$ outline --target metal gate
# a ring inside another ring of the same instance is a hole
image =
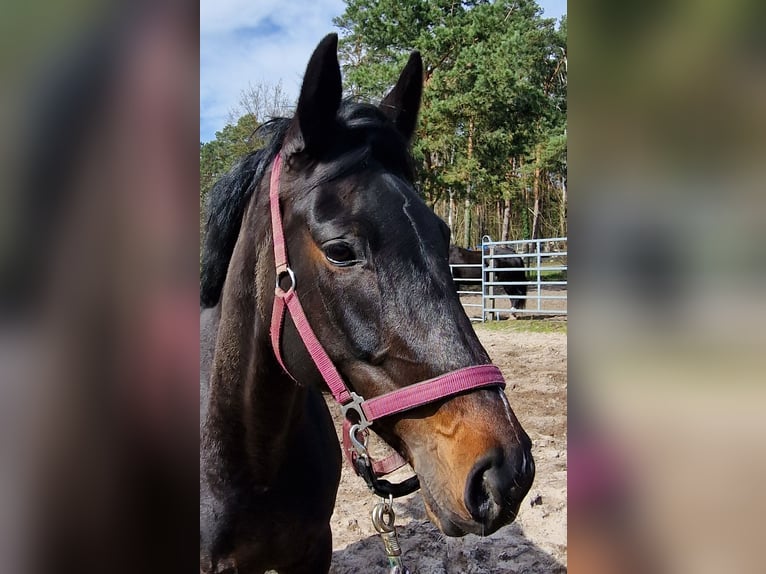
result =
[[[481,277],[476,279],[460,279],[460,283],[474,283],[480,287],[480,293],[464,289],[457,291],[469,316],[474,320],[482,321],[498,319],[505,315],[523,316],[567,316],[567,265],[568,246],[567,237],[497,242],[485,235],[481,245],[482,263],[473,265],[451,265],[452,270],[458,267],[481,267]],[[520,276],[518,262],[523,264],[524,273]],[[470,301],[480,294],[482,302]],[[520,288],[526,286],[526,293]]]

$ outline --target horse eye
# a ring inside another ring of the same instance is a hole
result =
[[[335,242],[324,246],[324,253],[329,262],[338,266],[347,266],[351,265],[357,261],[355,253],[350,245],[342,242]]]

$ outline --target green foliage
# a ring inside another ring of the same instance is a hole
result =
[[[218,178],[229,170],[237,161],[251,151],[258,148],[262,144],[254,134],[259,124],[252,114],[245,114],[237,120],[236,124],[228,124],[220,131],[216,132],[215,140],[200,144],[200,158],[201,198],[204,198],[209,190]]]
[[[418,132],[411,148],[418,168],[418,187],[426,200],[443,219],[452,219],[453,237],[461,238],[464,219],[470,216],[469,244],[477,244],[483,234],[501,237],[503,207],[509,206],[509,239],[566,235],[567,106],[567,21],[565,16],[560,22],[542,18],[539,6],[532,0],[347,0],[345,12],[334,21],[341,31],[340,54],[347,94],[362,100],[379,101],[394,84],[412,49],[420,51],[424,61],[425,83]],[[281,86],[258,85],[243,93],[239,109],[212,142],[200,143],[200,193],[201,209],[210,188],[237,160],[261,145],[254,133],[257,127],[270,116],[290,114]],[[466,198],[471,203],[470,213],[462,210]]]
[[[239,118],[235,124],[227,124],[222,130],[217,132],[214,140],[210,142],[200,143],[200,246],[203,241],[204,226],[206,219],[206,208],[207,194],[218,179],[232,168],[236,162],[252,151],[262,146],[263,142],[258,139],[255,132],[259,125],[253,114],[247,113]]]
[[[566,169],[566,17],[557,26],[553,20],[542,18],[539,6],[532,0],[494,1],[415,0],[407,2],[396,0],[348,0],[345,13],[334,21],[341,30],[340,50],[349,95],[373,101],[380,99],[395,82],[398,73],[412,50],[420,50],[425,65],[425,86],[418,134],[412,148],[419,168],[419,184],[424,197],[443,217],[450,192],[456,201],[468,199],[478,207],[474,218],[482,228],[471,233],[476,239],[485,232],[499,236],[486,213],[505,199],[511,202],[515,224],[511,233],[517,237],[528,237],[532,231],[528,216],[532,205],[531,189],[536,185],[547,195],[540,203],[551,213],[540,213],[542,221],[559,221],[554,215],[564,208],[553,200],[565,196],[548,189],[550,182],[564,182]],[[531,180],[543,170],[536,184]]]
[[[256,130],[264,122],[274,117],[286,116],[290,114],[290,104],[281,84],[271,85],[260,83],[249,85],[247,89],[242,91],[238,107],[230,113],[231,119],[221,131],[216,132],[214,141],[200,143],[200,204],[201,222],[204,222],[204,207],[207,194],[215,182],[224,174],[232,168],[237,161],[249,153],[261,147],[264,142],[257,137]]]

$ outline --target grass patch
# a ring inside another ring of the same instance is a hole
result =
[[[561,270],[547,271],[543,269],[540,273],[542,281],[567,281],[567,271]],[[529,279],[533,281],[536,280],[536,271],[529,271],[527,274]]]
[[[490,332],[525,332],[548,333],[567,333],[567,321],[563,320],[545,319],[537,319],[525,320],[513,320],[491,321],[483,323],[474,323],[473,326],[477,332],[487,331]]]

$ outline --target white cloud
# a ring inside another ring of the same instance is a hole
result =
[[[204,142],[213,138],[215,132],[224,126],[232,109],[237,105],[242,91],[251,83],[263,82],[274,85],[281,81],[285,91],[291,99],[297,99],[303,73],[312,51],[324,35],[335,30],[331,20],[342,13],[345,7],[342,0],[289,1],[285,0],[203,0],[200,5],[201,17],[200,30],[201,38],[200,61],[200,137]]]
[[[297,99],[305,67],[314,48],[324,35],[336,30],[331,22],[333,18],[342,14],[345,9],[344,0],[202,0],[200,4],[200,139],[209,141],[228,121],[231,110],[237,106],[241,92],[251,84],[262,82],[272,85],[282,82],[283,89],[292,100]],[[538,0],[548,17],[557,17],[566,12],[566,0]]]

